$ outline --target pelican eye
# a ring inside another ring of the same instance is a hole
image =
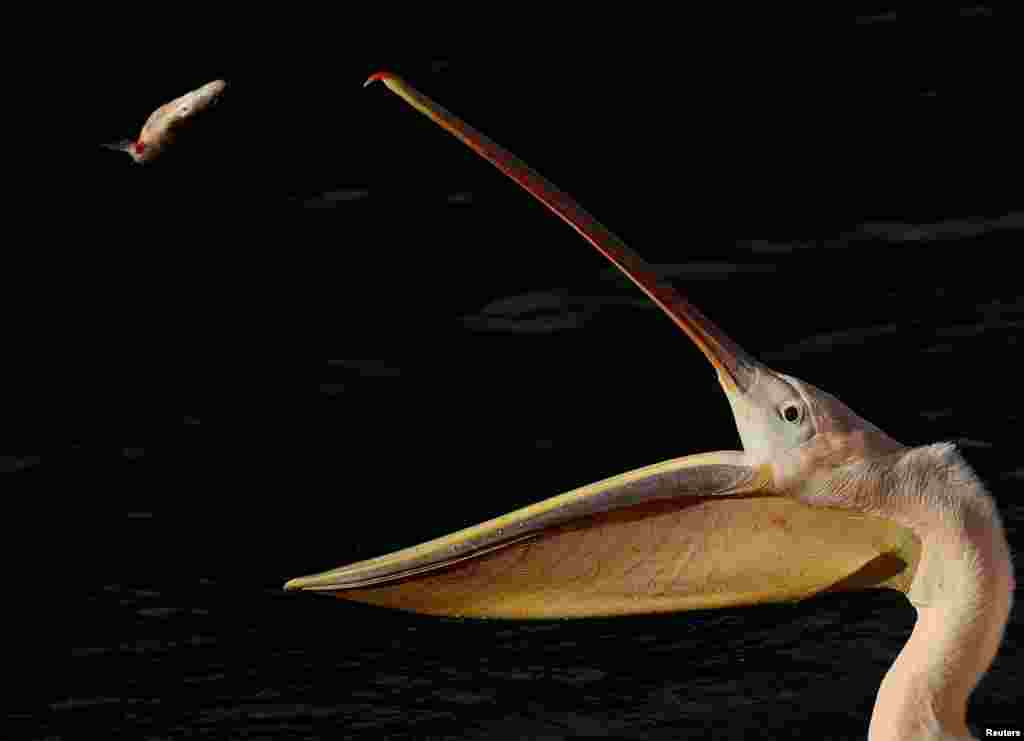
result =
[[[788,403],[780,411],[781,415],[786,422],[795,423],[799,422],[802,417],[802,408],[798,405],[794,403]]]

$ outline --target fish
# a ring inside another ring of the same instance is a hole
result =
[[[222,79],[216,79],[157,108],[149,117],[143,126],[137,139],[125,139],[112,143],[100,145],[104,148],[128,153],[136,164],[146,164],[155,160],[174,142],[181,130],[195,120],[199,114],[216,105],[226,89],[228,83]]]

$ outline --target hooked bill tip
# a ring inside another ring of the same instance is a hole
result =
[[[363,86],[366,87],[372,83],[379,80],[384,81],[388,78],[393,76],[391,73],[385,70],[380,71],[376,72],[368,77]]]

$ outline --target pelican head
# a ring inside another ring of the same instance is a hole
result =
[[[284,588],[327,593],[346,599],[431,614],[528,619],[661,612],[797,600],[830,590],[894,588],[907,594],[920,616],[913,634],[881,685],[872,719],[871,740],[967,736],[965,717],[968,696],[995,656],[1008,618],[1014,585],[1007,541],[992,498],[952,445],[906,448],[822,389],[762,365],[666,283],[630,248],[567,195],[507,151],[393,74],[379,72],[366,82],[379,81],[505,173],[576,230],[636,284],[691,339],[713,367],[733,413],[743,449],[696,454],[665,461],[590,484],[440,538],[379,557],[289,581]]]

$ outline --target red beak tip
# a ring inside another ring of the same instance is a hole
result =
[[[388,78],[394,77],[391,73],[385,70],[381,70],[373,74],[365,81],[363,86],[366,87],[372,83],[376,81],[384,81]]]

